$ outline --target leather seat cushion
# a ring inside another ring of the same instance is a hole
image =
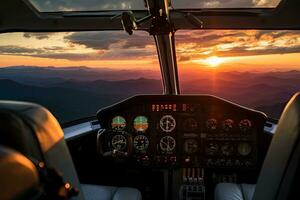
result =
[[[224,183],[220,183],[219,185],[218,183],[215,189],[215,200],[252,200],[254,194],[255,188],[256,185],[252,184],[240,184]]]
[[[95,185],[83,184],[81,185],[83,192],[84,196],[86,200],[141,200],[142,198],[141,194],[139,190],[133,188],[123,187],[103,186]]]

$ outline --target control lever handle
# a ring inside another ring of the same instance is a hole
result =
[[[112,151],[104,152],[103,155],[105,157],[110,157],[108,156],[115,157],[127,157],[128,155],[128,153],[126,152],[124,152],[114,149]]]

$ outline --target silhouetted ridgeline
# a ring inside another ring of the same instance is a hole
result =
[[[88,116],[95,115],[96,111],[101,107],[109,105],[118,101],[136,94],[162,94],[162,85],[159,79],[159,73],[152,71],[141,71],[98,69],[93,69],[85,67],[59,68],[21,67],[0,68],[0,99],[14,100],[31,101],[44,105],[52,111],[61,122],[64,122]],[[183,79],[181,83],[182,93],[197,94],[203,93],[216,95],[243,105],[266,112],[271,117],[278,118],[285,104],[294,93],[300,90],[300,71],[289,71],[287,72],[253,73],[247,72],[223,72],[213,76],[209,72],[205,72],[198,74],[189,79]]]

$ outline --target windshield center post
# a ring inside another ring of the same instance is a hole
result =
[[[164,88],[162,92],[166,95],[176,95],[180,94],[180,93],[177,64],[175,47],[174,36],[175,31],[173,26],[170,20],[169,11],[169,4],[168,0],[148,0],[147,5],[150,15],[152,16],[150,30],[149,29],[150,34],[154,37],[157,49],[160,65],[163,83]]]

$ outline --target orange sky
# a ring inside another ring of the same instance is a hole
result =
[[[117,69],[146,69],[159,70],[154,42],[148,34],[143,32],[137,32],[132,36],[128,36],[121,32],[103,33],[93,32],[91,33],[68,33],[36,34],[10,33],[0,35],[0,66],[28,65],[29,66],[74,66],[105,67]],[[256,31],[223,31],[181,31],[176,33],[176,42],[179,70],[210,69],[226,71],[231,70],[248,71],[300,69],[300,31],[280,31],[276,32]]]

